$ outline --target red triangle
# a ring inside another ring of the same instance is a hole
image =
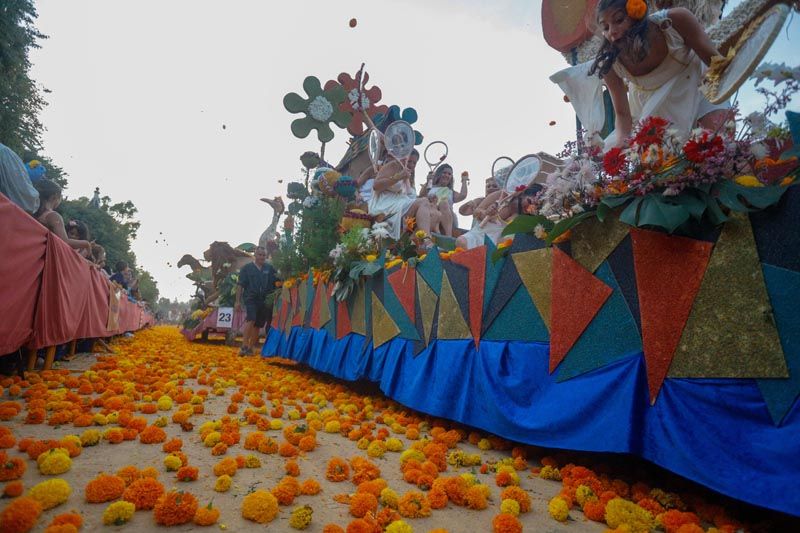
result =
[[[301,311],[300,313],[301,307],[299,300],[299,292],[297,287],[293,287],[291,290],[291,297],[293,305],[292,308],[292,319],[291,326],[303,326],[303,317]]]
[[[336,318],[336,336],[337,340],[342,338],[353,331],[348,310],[347,301],[337,301]]]
[[[310,323],[310,327],[314,329],[319,329],[320,325],[320,309],[322,301],[323,290],[319,289],[325,289],[324,284],[322,287],[318,286],[315,292],[313,301],[312,303],[312,307]]]
[[[285,328],[290,302],[282,301],[279,313],[278,324],[278,329],[284,330]]]
[[[651,403],[654,403],[671,364],[673,357],[703,278],[713,247],[713,243],[638,229],[632,229],[633,256],[641,318],[643,345]]]
[[[553,252],[551,296],[551,328],[549,370],[551,374],[560,363],[612,293],[612,289],[593,275],[581,265],[555,246]]]
[[[486,266],[486,246],[481,246],[451,256],[451,262],[466,267],[468,271],[469,309],[469,319],[470,329],[477,346],[479,344],[482,325],[483,303]]]
[[[388,275],[387,279],[399,301],[412,323],[415,323],[416,313],[415,299],[416,291],[416,273],[415,268],[405,266]]]

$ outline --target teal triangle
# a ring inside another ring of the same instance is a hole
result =
[[[438,247],[434,246],[428,252],[424,260],[417,264],[417,271],[428,284],[438,297],[441,293],[443,269]]]
[[[336,339],[336,302],[335,298],[332,294],[327,300],[327,305],[329,306],[330,314],[330,320],[322,328],[330,335],[332,339]]]
[[[307,285],[307,299],[304,317],[303,318],[303,327],[308,327],[309,326],[312,310],[316,288],[313,284],[313,274],[310,270],[308,278],[304,283],[308,284]]]
[[[547,329],[529,295],[524,285],[520,285],[506,304],[485,334],[482,336],[482,340],[518,341],[549,342],[549,335]],[[521,317],[527,317],[523,321]]]
[[[400,330],[398,337],[411,340],[421,340],[416,328],[415,324],[411,322],[410,318],[401,304],[390,283],[385,280],[384,287],[384,292],[383,305]],[[415,275],[414,271],[410,270],[409,275]]]
[[[485,317],[487,307],[491,301],[491,297],[500,278],[502,272],[502,268],[508,256],[502,257],[495,262],[491,259],[496,250],[496,246],[489,238],[485,238],[485,245],[487,246],[486,259],[486,268],[484,289],[483,312]]]
[[[773,314],[786,360],[789,378],[767,379],[756,379],[758,386],[766,402],[770,414],[776,426],[781,422],[797,400],[800,390],[800,317],[797,312],[797,303],[800,299],[800,273],[762,263],[765,282],[772,306]]]
[[[602,367],[642,351],[642,342],[635,322],[618,283],[611,270],[608,261],[604,261],[594,275],[613,290],[611,295],[568,353],[563,361],[559,366],[556,381],[563,381]]]

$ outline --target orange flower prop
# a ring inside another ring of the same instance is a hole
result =
[[[220,514],[219,509],[212,507],[211,502],[205,507],[198,508],[194,516],[193,520],[196,525],[203,526],[209,526],[215,524],[219,518]]]
[[[493,533],[522,533],[523,530],[522,525],[516,517],[510,514],[503,513],[496,516],[492,522]]]
[[[172,491],[161,496],[154,507],[154,517],[157,524],[168,526],[184,524],[193,520],[198,507],[198,503],[196,498],[191,493]]]
[[[102,503],[111,501],[121,497],[126,489],[125,481],[118,476],[102,474],[88,482],[85,488],[85,498],[88,503]]]

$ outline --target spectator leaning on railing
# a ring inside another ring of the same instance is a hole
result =
[[[34,214],[40,206],[39,194],[31,183],[26,167],[18,155],[0,142],[0,192],[29,214]]]
[[[38,190],[40,204],[38,209],[33,216],[49,230],[68,244],[74,249],[91,251],[91,243],[87,240],[75,239],[68,237],[65,227],[63,219],[59,213],[54,210],[61,204],[62,196],[62,190],[55,182],[45,179],[41,179],[36,182],[35,188]]]

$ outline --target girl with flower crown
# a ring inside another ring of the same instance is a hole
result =
[[[696,125],[716,131],[731,117],[728,104],[712,105],[700,92],[699,87],[706,67],[717,52],[697,18],[684,7],[658,11],[648,16],[648,7],[644,0],[600,0],[597,7],[597,22],[604,38],[594,61],[559,72],[550,78],[564,89],[590,133],[601,130],[603,118],[600,80],[606,85],[614,105],[616,129],[606,141],[606,148],[618,146],[630,135],[634,123],[651,116],[659,116],[671,122],[679,138],[685,139]]]

